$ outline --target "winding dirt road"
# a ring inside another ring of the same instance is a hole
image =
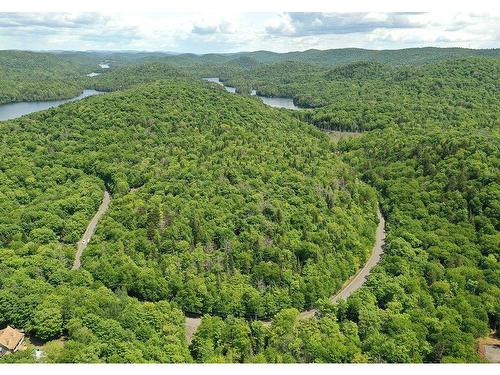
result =
[[[376,232],[375,242],[370,257],[362,268],[358,273],[348,280],[338,292],[329,299],[334,303],[341,299],[346,299],[363,285],[371,271],[380,260],[383,251],[383,247],[385,240],[385,221],[379,208],[377,214],[379,221]],[[78,245],[72,270],[79,269],[81,264],[80,259],[83,252],[90,240],[100,219],[108,209],[111,198],[109,192],[104,191],[103,200],[95,215],[89,223],[87,229],[78,243]],[[185,317],[185,333],[187,342],[191,343],[193,336],[202,322],[200,317]],[[299,319],[305,319],[313,317],[317,311],[316,309],[302,311],[299,316]],[[270,324],[270,321],[262,321],[266,324]]]
[[[104,191],[104,194],[102,202],[96,213],[92,219],[89,223],[85,232],[82,237],[78,243],[72,270],[79,269],[81,264],[80,259],[82,254],[84,250],[87,246],[94,232],[98,222],[107,210],[111,199],[110,195],[108,191]]]
[[[355,275],[348,280],[336,294],[331,296],[330,300],[333,304],[341,299],[346,299],[357,290],[366,282],[367,278],[371,271],[378,263],[383,253],[383,248],[385,241],[385,221],[379,209],[378,209],[377,214],[379,221],[376,231],[376,235],[374,245],[370,257],[365,264],[362,269],[358,271]],[[317,311],[315,308],[311,310],[307,310],[300,313],[299,318],[303,319],[313,317]]]
[[[371,271],[380,260],[382,254],[385,241],[385,221],[379,207],[377,214],[379,221],[376,231],[376,236],[371,255],[361,270],[348,280],[337,293],[331,296],[330,300],[334,303],[342,299],[346,299],[363,285]],[[201,318],[186,317],[185,322],[185,333],[188,344],[190,344],[194,335],[201,323]],[[299,316],[299,319],[303,319],[312,318],[318,310],[315,309],[302,311]],[[262,322],[268,326],[271,322],[268,320]]]
[[[371,256],[367,261],[362,269],[351,279],[345,284],[337,294],[331,297],[331,301],[334,303],[341,299],[346,299],[366,282],[368,276],[373,268],[378,264],[383,253],[383,247],[385,243],[385,220],[382,215],[380,209],[378,209],[377,214],[379,221],[376,232],[376,236]]]

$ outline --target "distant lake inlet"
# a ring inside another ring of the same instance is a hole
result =
[[[272,107],[278,108],[295,109],[301,109],[293,103],[293,99],[289,98],[281,97],[273,97],[261,96],[256,94],[256,90],[252,90],[250,95],[259,97],[263,102],[263,103]],[[226,90],[231,93],[236,93],[236,87],[227,86],[223,84],[218,77],[209,77],[207,78],[203,78],[204,80],[222,85]]]
[[[51,108],[56,107],[62,104],[73,101],[85,98],[86,97],[101,94],[102,92],[94,90],[89,89],[84,91],[79,95],[69,99],[46,101],[27,102],[23,102],[9,103],[0,105],[0,121],[3,121],[17,118],[27,114]]]

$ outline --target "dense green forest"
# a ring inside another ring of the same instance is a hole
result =
[[[376,62],[358,62],[330,69],[302,63],[288,62],[268,65],[243,72],[234,72],[221,76],[230,86],[251,85],[260,95],[293,97],[296,105],[303,107],[318,108],[297,113],[301,118],[322,128],[331,130],[360,131],[381,128],[391,125],[402,125],[416,127],[429,123],[439,123],[443,126],[456,126],[460,124],[467,124],[493,127],[499,123],[499,101],[498,78],[500,74],[500,60],[492,58],[470,58],[452,60],[416,67],[400,67],[396,68]]]
[[[48,343],[45,362],[479,362],[475,340],[498,329],[500,314],[500,131],[499,50],[419,49],[380,52],[352,49],[279,54],[264,51],[232,55],[100,55],[98,61],[115,61],[116,67],[84,82],[83,86],[115,91],[0,124],[0,327],[11,324]],[[365,285],[345,301],[333,304],[327,298],[363,265],[373,244],[378,202],[386,219],[386,251]],[[77,241],[99,205],[104,188],[111,192],[114,200],[83,255],[81,270],[70,271]],[[220,86],[200,81],[199,77],[219,77],[245,95],[253,88],[263,95],[291,97],[306,110],[294,111],[271,109],[253,96],[228,94]],[[184,338],[184,315],[204,315],[190,346]],[[313,125],[330,130],[363,131],[362,135],[333,142]],[[71,72],[94,63],[92,54],[65,55]],[[2,357],[0,361],[23,362],[35,361],[28,351]],[[299,311],[314,306],[319,310],[314,318],[299,319]],[[271,325],[255,319],[270,318]]]
[[[168,78],[176,74],[200,77],[206,76],[239,77],[243,74],[245,80],[239,79],[237,87],[248,86],[251,77],[266,77],[271,82],[254,82],[264,95],[274,95],[278,93],[274,87],[277,76],[293,74],[295,68],[309,73],[355,62],[376,62],[394,66],[413,66],[461,58],[480,57],[499,57],[499,49],[476,50],[461,48],[414,48],[399,50],[384,50],[380,51],[351,48],[326,50],[309,50],[301,52],[277,53],[266,51],[247,52],[227,54],[173,54],[157,52],[52,52],[46,53],[19,51],[0,51],[0,104],[12,102],[63,99],[78,95],[85,88],[100,88],[107,91],[126,88],[132,85]],[[279,95],[292,96],[303,106],[317,106],[332,102],[327,99],[331,93],[325,93],[320,97],[316,97],[316,92],[306,92],[304,97],[300,97],[299,91],[280,88]],[[295,76],[301,81],[309,81],[312,74]],[[98,64],[102,62],[110,63],[111,69],[101,69]],[[89,78],[85,75],[92,72],[99,72],[102,76]],[[143,72],[140,67],[149,65],[153,66]],[[295,78],[288,78],[289,84]],[[270,68],[271,64],[279,64]],[[275,72],[267,72],[268,68]],[[114,73],[115,68],[120,71]]]
[[[393,50],[372,50],[356,48],[333,49],[323,50],[312,49],[304,51],[291,52],[285,53],[274,53],[266,51],[244,52],[236,55],[242,57],[251,58],[263,63],[271,63],[287,61],[295,61],[311,63],[327,66],[343,65],[360,61],[373,61],[393,65],[418,65],[428,63],[434,63],[445,60],[476,56],[488,56],[499,57],[500,49],[487,49],[479,50],[463,48],[441,48],[427,47],[425,48],[413,48]]]
[[[92,62],[75,57],[73,58],[50,53],[38,53],[19,51],[0,51],[0,104],[22,101],[34,101],[69,98],[78,95],[85,87],[84,80],[85,72],[90,72],[92,68],[97,67],[97,61]]]
[[[176,80],[151,84],[126,91],[83,100],[2,124],[2,256],[0,260],[0,325],[11,324],[46,340],[65,334],[71,344],[53,358],[58,361],[117,361],[116,352],[122,350],[133,361],[184,361],[187,345],[178,337],[184,330],[180,322],[168,331],[171,336],[166,338],[154,328],[156,321],[144,323],[145,334],[120,314],[133,314],[134,309],[161,309],[158,315],[185,312],[260,317],[270,317],[285,307],[302,309],[332,293],[363,264],[371,248],[376,220],[375,192],[357,178],[353,171],[332,152],[331,145],[322,133],[284,113],[266,107],[258,99],[231,95],[219,87],[201,82],[190,83]],[[97,206],[104,186],[114,195],[110,212],[100,223],[95,238],[83,257],[83,270],[69,272],[75,243]],[[115,292],[102,302],[116,307],[101,307],[92,297],[78,309],[63,295],[76,284],[91,296],[106,287]],[[108,349],[79,357],[65,350],[88,342]],[[117,331],[110,343],[99,330],[111,320]],[[146,351],[163,352],[167,343],[176,349],[163,357],[151,357]],[[130,336],[130,347],[119,348],[119,342]],[[96,307],[90,318],[86,303]],[[138,339],[144,346],[133,344]],[[53,312],[55,319],[46,319]]]
[[[498,265],[500,196],[498,169],[500,157],[500,135],[497,131],[467,129],[445,130],[437,128],[417,129],[413,131],[392,128],[339,142],[339,147],[346,159],[362,171],[364,178],[381,192],[383,212],[387,219],[388,236],[383,259],[365,286],[346,301],[333,305],[326,301],[318,303],[320,312],[314,320],[300,320],[296,309],[284,309],[274,319],[270,328],[257,321],[250,323],[240,319],[224,320],[207,316],[195,336],[192,347],[195,360],[212,362],[239,361],[266,362],[477,362],[475,338],[487,335],[491,329],[498,329],[500,314],[500,270]]]
[[[297,310],[284,310],[274,319],[271,328],[241,320],[226,321],[206,317],[193,341],[193,355],[198,361],[329,362],[371,361],[378,362],[478,362],[475,338],[489,334],[490,329],[498,330],[500,313],[500,269],[498,262],[500,243],[500,193],[498,168],[500,157],[498,59],[461,59],[411,69],[397,70],[375,63],[357,63],[330,70],[329,75],[339,86],[337,97],[341,103],[314,110],[295,112],[297,116],[330,129],[357,130],[382,128],[359,137],[342,139],[336,146],[345,161],[360,172],[364,181],[377,189],[387,221],[388,236],[383,259],[365,286],[346,301],[333,306],[328,302],[318,303],[320,311],[315,320],[299,320]],[[301,81],[308,71],[317,74],[313,69],[300,70],[300,64],[287,63],[291,70],[275,64],[260,70],[261,83],[269,82],[263,72],[269,68],[270,76],[287,89],[301,88]],[[391,76],[407,71],[412,78],[391,83]],[[346,95],[349,80],[354,80],[358,88],[351,96]],[[326,124],[313,121],[327,113],[331,116]],[[319,85],[310,95],[322,96]],[[401,93],[412,97],[401,101]],[[368,96],[373,99],[363,106]],[[393,86],[385,91],[385,83]],[[405,112],[404,103],[411,109]],[[283,90],[276,95],[287,95]]]
[[[35,52],[1,50],[0,55],[0,105],[11,102],[53,100],[70,98],[78,95],[86,88],[90,88],[94,85],[95,77],[87,77],[86,75],[92,72],[102,74],[109,70],[100,67],[99,63],[106,63],[114,69],[133,64],[138,61],[142,63],[148,60],[155,60],[161,57],[165,59],[166,54],[150,53],[123,53],[101,52],[49,52],[45,53]],[[166,78],[164,74],[161,78]]]
[[[163,62],[180,67],[215,66],[222,66],[230,68],[237,67],[247,69],[262,65],[267,65],[287,61],[308,63],[326,67],[331,67],[361,61],[373,61],[394,66],[410,65],[411,66],[429,63],[435,63],[445,60],[481,56],[499,57],[500,49],[480,49],[454,48],[438,48],[428,47],[426,48],[413,48],[394,50],[373,50],[354,48],[320,50],[314,49],[284,53],[278,53],[267,51],[258,51],[220,54],[214,53],[201,55],[191,54],[177,54],[167,55],[159,53],[116,53],[108,56],[114,61],[126,62],[132,60],[136,62]]]
[[[192,78],[196,77],[187,69],[178,68],[169,64],[158,62],[148,62],[141,64],[132,64],[119,67],[89,80],[88,86],[97,90],[104,91],[115,91],[125,89],[142,84],[160,80],[174,78],[178,79],[185,78]]]

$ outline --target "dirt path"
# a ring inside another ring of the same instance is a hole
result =
[[[107,210],[111,199],[110,195],[108,191],[104,191],[104,194],[102,202],[96,213],[92,219],[89,223],[87,229],[78,243],[72,270],[79,269],[81,264],[80,259],[82,254],[84,250],[87,246],[94,232],[98,222]]]
[[[383,246],[385,242],[385,221],[379,209],[377,213],[379,221],[376,232],[375,242],[370,257],[361,270],[347,281],[337,293],[329,298],[333,304],[341,299],[346,299],[363,285],[371,271],[380,260],[383,250]],[[308,318],[314,316],[317,310],[313,309],[304,311],[299,315],[299,318]]]
[[[346,299],[363,285],[371,271],[378,263],[383,253],[383,246],[385,242],[385,221],[379,209],[378,209],[377,214],[379,221],[376,231],[376,236],[371,255],[363,267],[358,273],[348,280],[336,294],[331,296],[330,300],[334,303],[342,299]],[[185,333],[187,342],[191,343],[194,334],[201,323],[201,318],[186,317],[185,324]],[[300,313],[299,319],[305,319],[313,317],[317,311],[315,308],[310,310],[306,310]],[[271,322],[267,320],[262,322],[268,326]]]
[[[185,334],[187,342],[190,344],[194,335],[201,323],[201,318],[197,318],[187,317],[185,319]]]

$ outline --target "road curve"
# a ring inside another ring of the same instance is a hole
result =
[[[333,304],[341,299],[346,299],[363,285],[371,271],[380,260],[382,254],[385,241],[385,220],[379,208],[378,209],[377,214],[379,221],[376,231],[376,236],[371,255],[361,270],[360,270],[344,284],[338,292],[330,297]],[[188,344],[190,344],[195,333],[201,323],[201,318],[186,317],[185,322],[185,334]],[[313,317],[317,311],[316,309],[302,311],[299,315],[299,319],[305,319]],[[272,321],[266,320],[262,322],[268,326]]]
[[[363,285],[374,266],[379,262],[383,251],[383,247],[385,240],[385,221],[379,208],[377,214],[379,221],[376,232],[375,242],[370,257],[360,271],[346,282],[342,288],[335,294],[331,296],[330,300],[334,303],[341,299],[346,299]],[[111,198],[108,191],[104,191],[103,200],[95,215],[89,223],[85,232],[79,242],[72,269],[73,270],[79,269],[81,264],[80,259],[83,252],[90,240],[100,219],[108,209]],[[201,322],[201,318],[185,317],[185,334],[187,342],[190,343]],[[311,309],[300,312],[299,319],[306,319],[314,316],[317,311],[316,309]],[[262,321],[266,324],[270,324],[270,321]]]
[[[77,245],[77,250],[72,268],[73,271],[79,269],[81,264],[80,259],[82,254],[84,250],[87,246],[94,232],[98,222],[100,219],[108,209],[111,198],[108,191],[104,191],[103,201],[92,219],[89,223],[85,232],[79,241]]]
[[[362,269],[358,271],[355,275],[348,280],[346,282],[338,292],[330,297],[330,300],[333,304],[341,299],[346,299],[357,290],[366,282],[367,278],[371,271],[380,260],[382,254],[385,241],[385,220],[378,208],[377,214],[379,221],[376,231],[376,235],[375,240],[370,257],[365,264]],[[316,309],[312,309],[301,312],[299,316],[302,319],[314,316],[317,311]]]

